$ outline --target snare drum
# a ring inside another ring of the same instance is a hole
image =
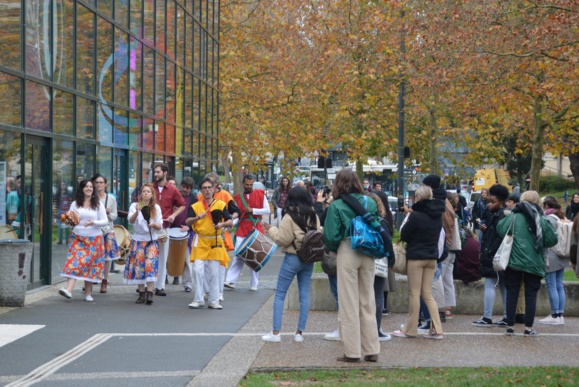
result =
[[[187,257],[187,248],[189,237],[189,232],[187,231],[182,232],[180,227],[175,227],[167,230],[169,237],[169,247],[167,261],[167,272],[170,276],[177,277],[181,276],[183,274],[185,261]]]
[[[130,245],[132,237],[128,230],[121,225],[114,225],[114,231],[118,246],[119,247],[120,259],[114,261],[118,264],[124,265],[126,262],[126,258],[130,250]]]
[[[159,244],[164,244],[166,241],[167,243],[168,235],[167,231],[163,228],[160,228],[162,229],[156,231],[157,236]]]
[[[0,226],[0,240],[5,239],[18,239],[18,236],[14,228],[9,225],[3,225],[5,226]]]
[[[242,258],[246,265],[256,272],[259,272],[271,257],[277,248],[277,245],[268,237],[255,229],[249,234],[248,234],[237,250],[235,254]]]

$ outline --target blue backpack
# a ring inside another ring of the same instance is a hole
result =
[[[379,229],[374,228],[368,223],[372,222],[369,218],[375,219],[367,211],[364,216],[357,216],[351,220],[350,230],[351,244],[352,249],[361,251],[368,256],[376,258],[382,258],[386,256],[384,242]],[[364,195],[364,208],[367,209],[368,198]]]

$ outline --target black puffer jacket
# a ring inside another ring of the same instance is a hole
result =
[[[428,259],[438,259],[439,255],[438,244],[441,230],[443,225],[442,220],[442,216],[446,209],[445,201],[435,199],[431,200],[422,200],[416,203],[412,206],[412,210],[406,223],[402,228],[400,232],[401,241],[407,242],[407,259],[423,260]]]
[[[502,242],[503,238],[497,233],[496,228],[500,220],[502,220],[505,216],[503,207],[496,212],[492,213],[487,211],[486,216],[487,214],[486,223],[487,227],[482,236],[480,251],[480,272],[482,277],[497,277],[497,272],[494,271],[493,266],[493,258]]]

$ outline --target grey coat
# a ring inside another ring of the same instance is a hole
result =
[[[546,273],[554,272],[569,267],[570,263],[570,259],[568,258],[558,256],[553,250],[552,248],[547,248],[549,249],[545,249],[546,265]],[[546,217],[553,226],[554,229],[556,229],[557,223],[557,219],[555,215],[548,215]]]

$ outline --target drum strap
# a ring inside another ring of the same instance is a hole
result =
[[[250,220],[255,228],[259,218],[259,215],[256,219],[253,214],[247,214],[248,218],[242,219],[240,220]],[[244,197],[244,193],[240,193],[240,197],[244,207],[249,207]],[[245,214],[245,209],[244,212]]]

